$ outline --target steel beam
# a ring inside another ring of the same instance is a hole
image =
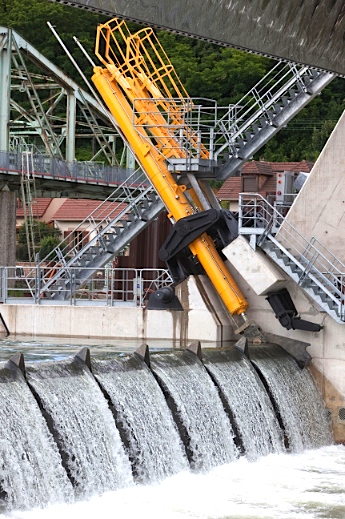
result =
[[[149,0],[75,0],[50,0],[108,15],[112,17],[116,15],[127,19],[142,22],[148,25],[168,29],[179,33],[262,54],[277,57],[331,71],[345,76],[344,48],[345,18],[345,0],[186,0]]]
[[[1,34],[0,37],[0,151],[8,151],[9,143],[9,133],[10,111],[11,83],[11,57],[12,35],[12,31],[8,30],[7,34]]]
[[[67,99],[67,112],[66,117],[67,123],[66,128],[67,132],[66,137],[66,161],[71,162],[75,161],[75,148],[76,126],[76,117],[77,107],[76,98],[73,92],[68,92]]]

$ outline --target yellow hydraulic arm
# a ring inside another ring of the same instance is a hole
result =
[[[169,218],[174,222],[202,210],[202,205],[195,191],[179,184],[168,168],[166,158],[185,158],[186,154],[179,144],[177,136],[182,134],[192,148],[198,148],[201,157],[207,157],[207,152],[191,129],[186,126],[181,115],[181,104],[177,99],[191,101],[181,84],[170,62],[151,29],[143,29],[134,34],[130,34],[124,21],[115,19],[97,28],[96,54],[105,67],[94,67],[93,82],[117,122],[137,159],[169,211]],[[244,317],[248,304],[216,249],[213,240],[206,232],[189,244],[190,251],[199,261],[230,313]],[[163,115],[169,112],[169,125]]]

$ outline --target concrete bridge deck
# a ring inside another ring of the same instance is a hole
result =
[[[167,0],[87,0],[50,0],[100,13],[120,17],[139,22],[224,45],[252,51],[273,57],[277,57],[331,71],[341,75],[345,75],[344,48],[345,18],[345,0],[202,0],[176,0],[172,3]]]

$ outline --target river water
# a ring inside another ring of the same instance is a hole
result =
[[[287,519],[302,518],[345,519],[345,445],[331,445],[314,450],[307,450],[298,454],[270,454],[251,462],[244,457],[202,473],[181,472],[153,485],[137,484],[98,496],[91,496],[72,504],[60,503],[45,508],[25,511],[13,511],[0,514],[0,519],[73,519],[77,518],[168,519],[196,518],[201,519]],[[62,340],[48,339],[36,341],[20,338],[0,340],[1,353],[0,357],[2,361],[19,351],[23,351],[27,363],[36,360],[60,360],[76,354],[81,347],[87,345],[95,356],[99,357],[110,352],[133,351],[137,345],[128,343],[124,345],[111,342],[99,344]]]
[[[137,486],[109,493],[70,505],[55,505],[42,510],[35,510],[24,512],[13,512],[0,518],[23,519],[57,519],[94,518],[111,519],[115,518],[128,519],[178,519],[187,518],[210,519],[287,519],[302,518],[345,519],[345,447],[337,445],[304,452],[298,455],[284,454],[272,454],[251,463],[244,458],[216,468],[206,474],[195,474],[183,472],[165,480],[161,484],[152,486]]]

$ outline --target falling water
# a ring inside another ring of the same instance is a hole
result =
[[[129,461],[125,454],[123,446],[111,412],[103,395],[94,378],[84,364],[77,359],[55,363],[48,362],[27,366],[26,373],[28,382],[38,396],[45,415],[60,449],[64,465],[75,487],[78,497],[86,497],[132,484],[132,475]]]
[[[222,351],[203,351],[203,361],[206,367],[219,387],[227,405],[230,409],[246,456],[250,460],[254,460],[261,456],[274,452],[282,452],[284,449],[282,433],[272,405],[263,385],[248,359],[235,349]]]
[[[197,470],[208,470],[218,465],[230,462],[238,456],[233,437],[233,433],[230,422],[225,412],[216,388],[207,373],[204,367],[197,357],[188,352],[178,352],[165,354],[151,354],[151,368],[162,385],[168,399],[168,403],[172,408],[185,444],[192,469]]]
[[[193,516],[199,519],[252,518],[274,519],[288,517],[343,518],[345,511],[344,447],[322,447],[332,442],[322,401],[308,369],[300,370],[295,361],[278,346],[249,347],[257,373],[237,351],[202,351],[206,367],[190,352],[151,353],[151,371],[138,357],[116,353],[110,360],[92,360],[90,371],[80,355],[71,360],[35,363],[26,366],[27,384],[20,370],[11,362],[0,365],[0,498],[10,519],[101,516],[105,519],[112,516],[174,519]],[[276,412],[294,456],[285,455],[272,407]],[[235,431],[240,437],[246,455],[239,457],[229,417],[233,420]],[[143,485],[134,485],[127,450],[132,462],[134,474]],[[177,428],[193,471],[189,472]],[[22,511],[34,507],[48,507],[40,510]],[[79,502],[72,503],[75,493]]]
[[[0,480],[0,497],[6,504],[6,508],[29,508],[51,504],[55,502],[70,502],[74,495],[72,487],[62,466],[60,455],[37,404],[24,379],[18,368],[15,372],[7,367],[6,363],[1,363],[0,372],[0,465],[1,469]]]
[[[313,379],[308,369],[299,369],[294,359],[288,355],[278,346],[274,344],[266,345],[262,347],[253,347],[250,351],[250,359],[258,368],[264,377],[278,409],[289,445],[290,449],[295,452],[301,452],[305,449],[315,448],[332,443],[332,438],[326,415],[326,411]]]
[[[92,366],[93,373],[110,398],[115,409],[116,421],[124,442],[128,447],[129,454],[136,477],[140,482],[157,482],[167,477],[187,469],[188,465],[183,446],[162,392],[152,373],[144,362],[133,356],[125,355],[106,361],[93,361]]]

